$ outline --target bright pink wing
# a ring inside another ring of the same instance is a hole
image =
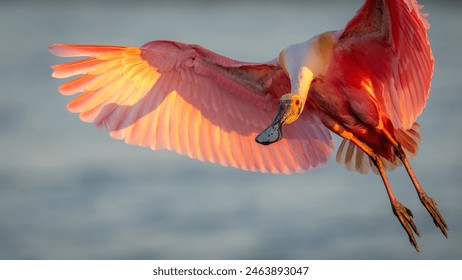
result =
[[[276,61],[263,64],[254,64],[235,61],[216,54],[199,46],[167,41],[153,41],[140,48],[129,47],[68,45],[62,44],[50,45],[50,52],[62,57],[90,56],[84,59],[54,66],[53,76],[60,78],[83,74],[59,87],[61,94],[68,95],[83,92],[68,104],[69,111],[80,113],[81,120],[94,123],[98,127],[104,127],[113,138],[124,139],[127,144],[147,146],[153,149],[170,149],[194,158],[253,171],[280,173],[298,172],[312,168],[326,162],[334,146],[329,133],[317,118],[307,113],[293,125],[284,126],[284,138],[276,144],[266,146],[260,145],[253,139],[272,121],[281,95],[290,91],[290,81]]]
[[[370,69],[365,75],[371,77],[376,98],[380,108],[391,121],[396,128],[410,129],[424,109],[430,89],[434,63],[430,45],[426,32],[429,27],[424,15],[420,13],[420,7],[415,0],[367,0],[357,14],[347,25],[340,35],[341,50],[354,59],[354,65],[361,65],[363,69]]]

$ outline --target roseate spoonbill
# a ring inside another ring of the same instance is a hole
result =
[[[332,152],[333,144],[329,130],[344,138],[338,150],[337,161],[346,165],[350,169],[365,173],[372,170],[380,175],[386,188],[393,212],[407,233],[412,245],[419,250],[414,234],[420,236],[411,212],[398,201],[393,193],[385,172],[403,164],[408,173],[421,201],[443,233],[447,238],[447,225],[437,209],[436,204],[421,187],[408,161],[416,155],[420,139],[417,118],[422,112],[429,94],[434,63],[427,32],[429,25],[416,0],[367,0],[343,30],[327,32],[282,50],[277,59],[264,63],[248,63],[226,58],[199,46],[169,41],[152,41],[140,47],[54,44],[48,48],[55,55],[65,57],[89,56],[87,58],[53,66],[53,77],[64,78],[82,75],[61,85],[58,90],[65,95],[83,92],[68,104],[69,111],[80,113],[80,118],[108,131],[112,137],[125,140],[128,144],[173,150],[193,158],[252,171],[279,173],[301,172],[324,164]]]

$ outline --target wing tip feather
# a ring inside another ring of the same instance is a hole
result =
[[[102,53],[121,51],[127,50],[127,47],[123,46],[96,45],[85,45],[73,44],[59,43],[49,44],[48,48],[49,52],[56,56],[63,57],[67,57],[90,56],[95,56]]]

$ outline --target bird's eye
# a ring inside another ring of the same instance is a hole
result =
[[[300,100],[298,99],[295,100],[295,105],[298,106],[300,105]]]

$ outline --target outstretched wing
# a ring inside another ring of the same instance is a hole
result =
[[[343,51],[347,51],[349,56],[354,59],[353,63],[369,70],[366,74],[372,78],[375,95],[381,110],[386,114],[396,128],[400,128],[405,130],[410,129],[424,109],[430,89],[434,63],[431,48],[426,32],[429,26],[425,15],[421,14],[419,5],[416,0],[367,0],[357,14],[347,25],[340,35],[339,39]]]
[[[277,106],[278,99],[281,95],[290,91],[290,82],[276,60],[265,64],[244,63],[221,56],[199,46],[167,41],[153,41],[140,48],[129,47],[54,44],[49,49],[53,54],[64,57],[89,56],[83,59],[53,66],[53,76],[59,78],[82,75],[61,85],[59,89],[62,94],[67,95],[83,92],[68,104],[69,111],[80,113],[81,120],[94,123],[97,127],[106,129],[112,137],[125,140],[128,144],[146,146],[156,150],[161,149],[174,150],[189,157],[253,171],[280,173],[298,172],[312,168],[326,162],[334,146],[329,133],[317,118],[307,113],[293,125],[286,125],[283,139],[274,145],[264,146],[255,142],[255,138],[271,121]]]

